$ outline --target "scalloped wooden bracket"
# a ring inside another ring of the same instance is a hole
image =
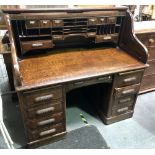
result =
[[[122,28],[120,36],[120,39],[118,45],[119,47],[127,52],[131,55],[138,59],[144,63],[147,63],[148,55],[148,51],[146,47],[142,44],[136,36],[134,32],[133,19],[132,14],[128,11],[127,10],[126,16],[124,20],[125,20],[123,25]]]

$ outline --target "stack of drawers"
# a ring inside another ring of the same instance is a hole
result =
[[[27,133],[27,137],[30,144],[40,140],[47,139],[51,137],[56,136],[66,131],[65,118],[65,113],[64,111],[65,107],[63,94],[63,90],[61,86],[56,86],[58,87],[50,88],[52,87],[41,89],[37,89],[36,91],[32,91],[24,92],[23,96],[24,96],[23,102],[24,101],[23,107],[24,111],[25,122]]]
[[[118,73],[120,74],[115,75],[114,82],[114,88],[112,106],[111,116],[113,117],[122,115],[123,114],[132,113],[134,108],[134,106],[137,96],[139,90],[140,84],[143,74],[144,71],[142,70],[136,70],[134,71],[122,73]]]
[[[145,70],[143,80],[142,78],[142,82],[140,90],[141,93],[153,90],[155,90],[155,33],[149,32],[143,32],[145,33],[140,33],[136,34],[140,41],[147,47],[149,54],[148,62],[147,62],[149,65],[149,67]]]

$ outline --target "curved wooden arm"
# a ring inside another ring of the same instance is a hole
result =
[[[20,86],[21,86],[21,77],[19,69],[19,65],[18,63],[16,51],[14,37],[13,39],[13,34],[11,25],[9,17],[9,15],[5,15],[5,19],[9,34],[9,37],[11,49],[12,60],[13,66],[14,79],[15,85]]]
[[[132,15],[128,10],[127,12],[124,23],[122,29],[122,31],[120,35],[119,46],[120,48],[126,51],[130,54],[138,59],[144,63],[146,63],[148,58],[148,52],[147,48],[143,45],[135,35],[134,30],[133,23],[133,19]]]

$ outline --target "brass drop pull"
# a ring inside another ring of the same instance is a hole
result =
[[[79,81],[81,82],[74,83],[74,85],[79,85],[85,83],[83,81]]]
[[[39,47],[43,46],[43,43],[36,43],[32,44],[32,47]]]
[[[154,43],[154,39],[150,38],[149,41],[149,43]]]
[[[43,121],[37,123],[38,126],[46,125],[51,123],[55,122],[55,119],[53,118],[51,119],[50,119]]]
[[[43,96],[39,97],[37,97],[33,100],[36,102],[44,101],[52,99],[54,95],[52,94]]]
[[[126,98],[124,99],[120,99],[119,102],[120,104],[123,103],[131,101],[131,98]]]
[[[136,79],[135,75],[134,77],[127,78],[123,80],[125,83],[135,81]]]
[[[48,22],[49,21],[45,20],[44,19],[43,24],[47,24]]]
[[[99,77],[98,80],[100,81],[107,80],[111,80],[111,76],[107,76],[105,77]]]
[[[55,109],[54,107],[50,107],[48,108],[47,108],[39,110],[36,111],[36,114],[41,114],[46,113],[52,111],[56,110]]]
[[[35,21],[31,21],[28,23],[32,24],[35,24]]]
[[[121,93],[124,95],[128,94],[132,94],[135,93],[135,89],[128,89],[130,90],[125,90]]]
[[[39,135],[42,136],[56,132],[56,129],[54,127],[53,129],[41,132]]]
[[[118,113],[123,112],[128,110],[128,107],[123,107],[125,108],[118,109],[117,112],[120,112]]]

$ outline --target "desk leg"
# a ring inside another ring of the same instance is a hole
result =
[[[15,90],[14,85],[13,75],[12,68],[12,64],[11,53],[5,53],[4,55],[3,53],[4,62],[6,66],[7,74],[8,74],[9,82],[11,90],[12,91],[14,91]]]

